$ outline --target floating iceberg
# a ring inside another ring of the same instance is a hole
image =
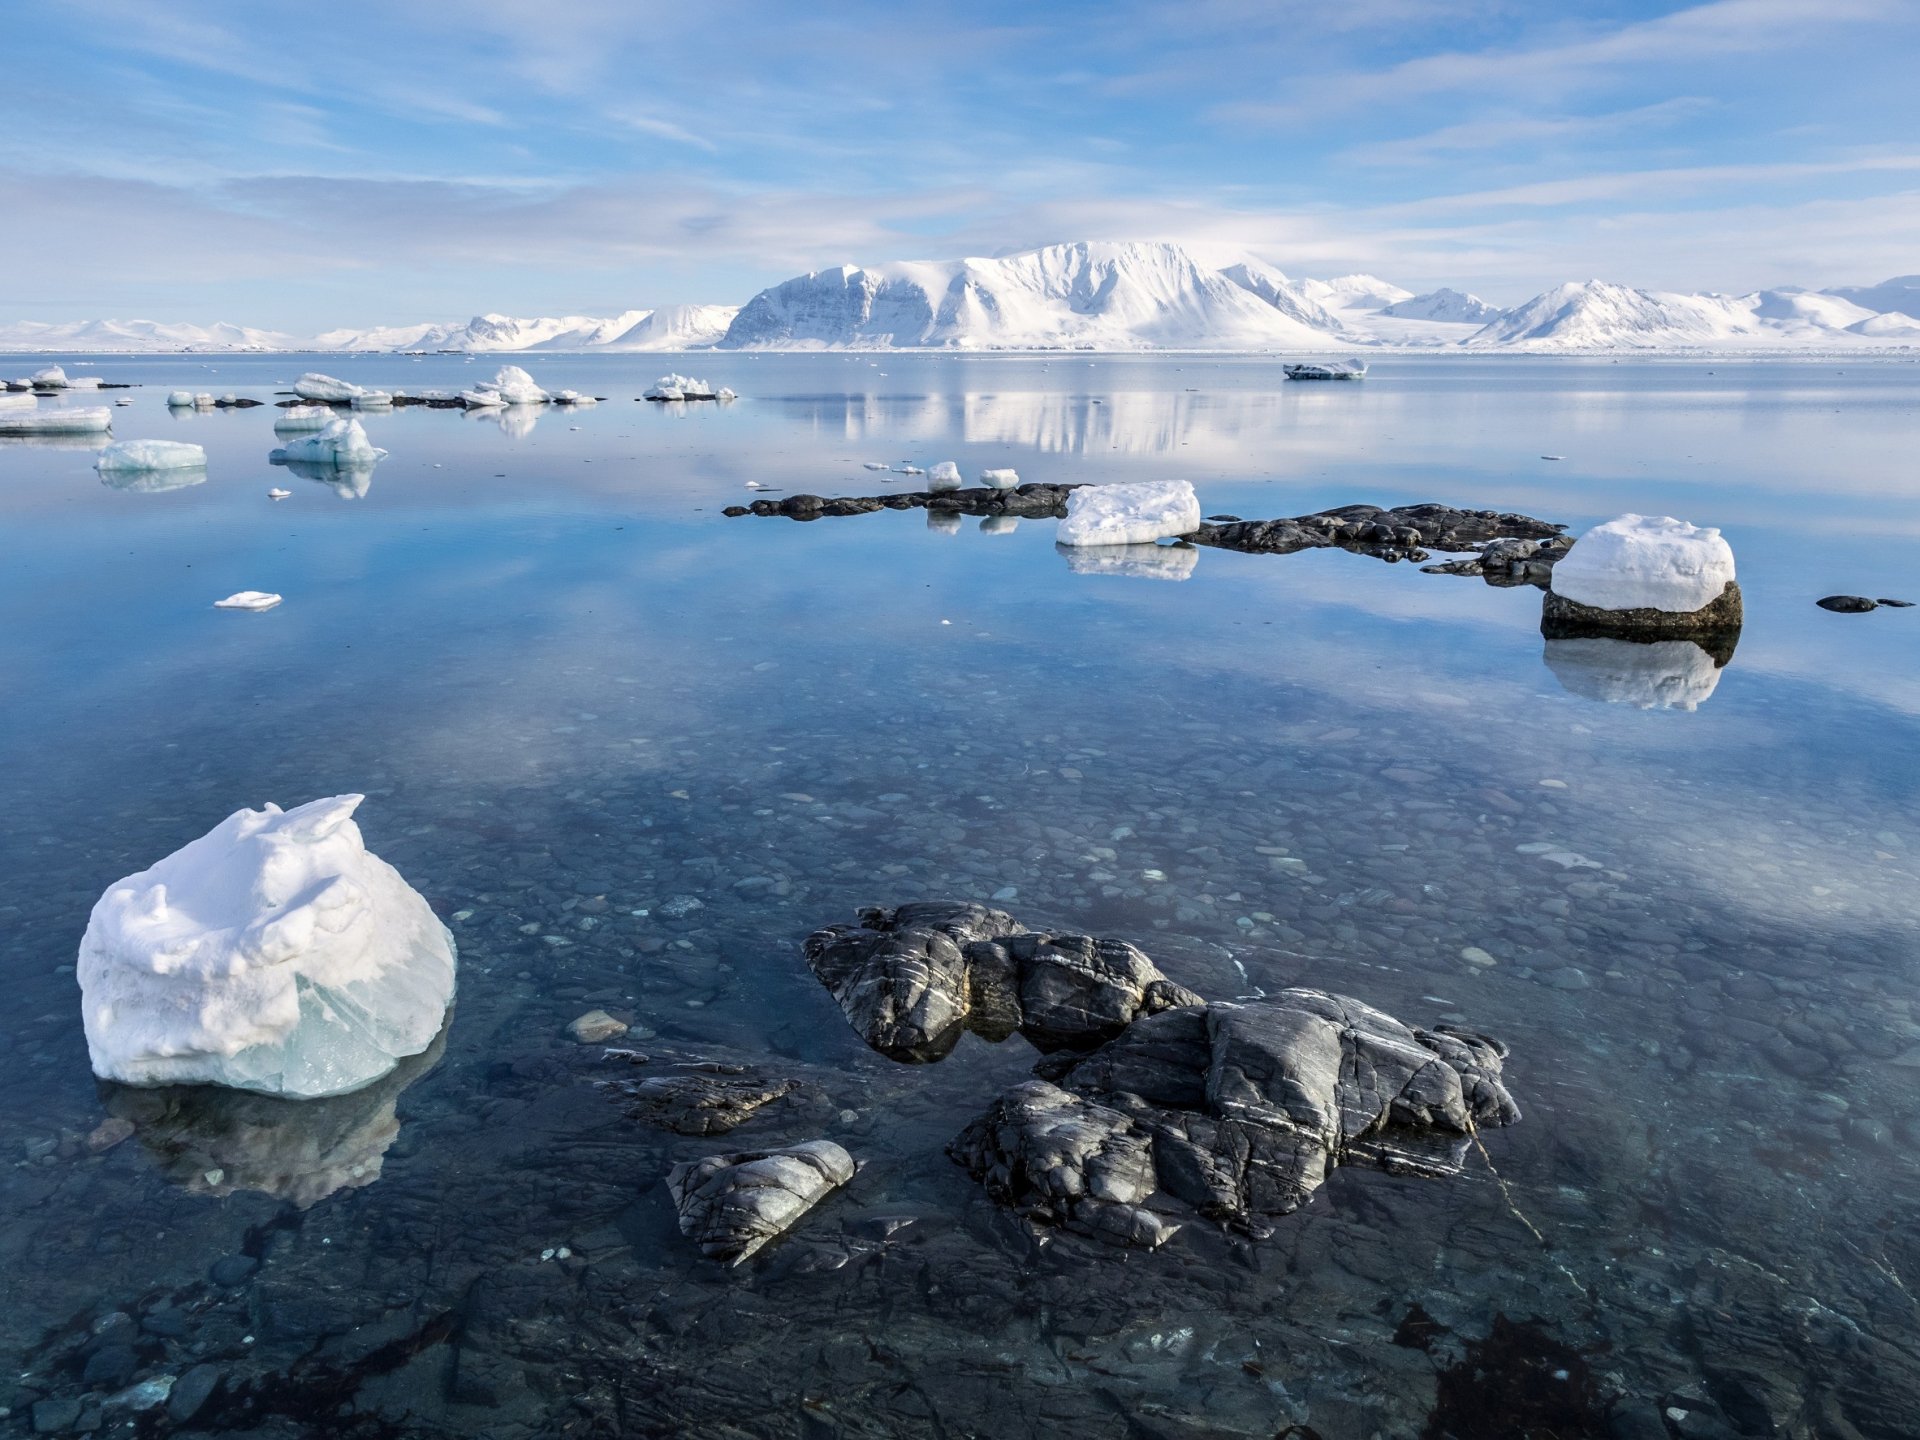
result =
[[[1017,471],[1011,468],[985,469],[980,477],[983,484],[994,490],[1010,490],[1017,487],[1020,483]]]
[[[1673,613],[1696,612],[1718,598],[1735,577],[1734,555],[1718,529],[1698,527],[1672,518],[1627,514],[1588,530],[1553,570],[1552,592],[1598,610],[1649,609]]]
[[[363,387],[326,375],[315,372],[308,372],[299,377],[292,387],[297,398],[313,402],[330,403],[350,403],[355,396],[362,393]]]
[[[358,419],[338,418],[329,421],[319,432],[290,441],[286,446],[271,451],[270,459],[277,463],[297,462],[341,468],[368,468],[390,452],[372,445]]]
[[[390,409],[393,404],[393,396],[385,391],[369,390],[356,395],[351,399],[350,404],[353,409]]]
[[[1132,544],[1067,546],[1057,545],[1057,551],[1065,556],[1070,572],[1077,574],[1116,575],[1179,581],[1188,579],[1197,564],[1199,550],[1189,545]]]
[[[264,611],[278,606],[284,598],[277,593],[248,590],[238,592],[214,603],[214,608],[254,611]]]
[[[292,493],[290,490],[281,489],[276,487],[268,490],[267,494],[270,499],[277,501],[286,499],[291,497]]]
[[[95,463],[96,470],[103,474],[122,472],[160,471],[180,469],[205,468],[207,454],[201,445],[167,440],[128,440],[111,444],[101,451]]]
[[[1706,650],[1689,638],[1645,643],[1619,638],[1591,636],[1547,639],[1543,657],[1561,686],[1569,693],[1608,704],[1630,705],[1640,709],[1677,709],[1691,712],[1712,695],[1720,678],[1721,664]]]
[[[933,466],[928,478],[928,490],[937,493],[958,490],[962,484],[962,478],[956,462],[944,461]]]
[[[54,435],[103,433],[110,430],[112,418],[110,407],[97,407],[47,410],[28,413],[9,410],[0,411],[0,435]]]
[[[552,394],[551,398],[554,403],[571,406],[590,406],[598,403],[598,397],[586,394],[570,389],[563,389]]]
[[[728,400],[737,398],[734,392],[724,387],[716,389],[705,380],[674,373],[661,377],[643,393],[643,399],[661,401],[684,400]],[[883,465],[877,468],[884,469],[890,468]]]
[[[52,365],[35,372],[30,376],[30,383],[37,388],[68,388],[70,384],[69,379],[60,365]]]
[[[489,390],[475,389],[460,392],[459,398],[468,409],[481,409],[495,407],[503,407],[508,403],[500,393]]]
[[[320,430],[333,421],[335,416],[331,408],[323,405],[295,405],[282,410],[275,418],[273,427],[277,433],[288,433]]]
[[[550,397],[525,370],[515,366],[502,366],[493,380],[482,382],[461,393],[460,399],[471,408],[482,408],[505,405],[534,405],[547,403]]]
[[[1197,530],[1201,522],[1200,504],[1189,481],[1175,480],[1080,486],[1069,493],[1066,518],[1059,525],[1056,543],[1067,546],[1140,544],[1187,535]]]
[[[112,885],[94,907],[78,958],[84,1027],[95,1074],[133,1085],[210,1084],[299,1098],[344,1094],[372,1083],[432,1044],[454,995],[456,959],[451,937],[419,894],[391,867],[367,851],[352,815],[364,797],[348,795],[314,801],[291,811],[243,809],[149,869]]]

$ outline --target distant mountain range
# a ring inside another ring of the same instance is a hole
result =
[[[742,306],[680,305],[627,311],[613,317],[518,318],[488,313],[463,323],[333,330],[308,338],[236,326],[120,321],[0,324],[0,351],[60,352],[263,351],[447,351],[452,352],[897,349],[1326,351],[1381,347],[1547,352],[1702,351],[1795,349],[1855,350],[1920,345],[1920,275],[1818,292],[1786,288],[1736,295],[1651,292],[1595,280],[1561,285],[1507,311],[1446,287],[1420,296],[1369,275],[1296,280],[1253,258],[1215,269],[1174,244],[1075,242],[997,258],[842,267],[808,273],[763,290]]]

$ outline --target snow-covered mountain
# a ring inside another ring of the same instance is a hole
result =
[[[1075,243],[1050,246],[1002,258],[895,263],[866,268],[849,265],[802,275],[759,293],[742,308],[719,343],[722,348],[1081,348],[1085,349],[1326,347],[1340,338],[1308,323],[1168,243]]]
[[[674,305],[611,315],[522,318],[487,312],[464,322],[331,330],[310,339],[240,326],[118,321],[0,323],[0,351],[55,353],[222,351],[429,351],[484,352],[851,348],[1336,351],[1365,347],[1507,349],[1544,352],[1920,348],[1920,275],[1822,291],[1780,288],[1735,295],[1643,291],[1598,280],[1560,285],[1510,310],[1498,310],[1475,296],[1444,287],[1419,295],[1368,274],[1324,279],[1294,278],[1253,256],[1216,268],[1171,243],[1076,242],[987,259],[901,262],[815,271],[763,290],[744,306]]]

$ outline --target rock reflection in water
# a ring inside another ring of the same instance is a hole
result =
[[[373,470],[371,466],[340,467],[299,460],[286,460],[279,463],[289,472],[304,479],[324,484],[342,499],[362,499],[369,492]]]
[[[1670,640],[1647,643],[1609,637],[1547,638],[1542,658],[1567,693],[1610,704],[1630,705],[1640,709],[1677,709],[1691,712],[1712,695],[1733,648],[1728,644],[1725,657],[1717,657],[1692,640]]]
[[[103,1102],[111,1115],[133,1124],[135,1135],[168,1180],[193,1192],[220,1198],[240,1190],[264,1193],[306,1209],[339,1190],[367,1186],[380,1177],[384,1156],[400,1132],[396,1106],[400,1093],[437,1064],[446,1046],[446,1027],[426,1050],[405,1060],[381,1081],[346,1095],[316,1100],[289,1100],[214,1086],[133,1087],[110,1082],[100,1084]]]
[[[1145,543],[1124,545],[1056,546],[1056,551],[1065,556],[1070,571],[1075,574],[1116,575],[1179,581],[1188,579],[1198,562],[1199,549],[1185,544],[1164,545]]]

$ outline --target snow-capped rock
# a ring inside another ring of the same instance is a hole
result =
[[[1171,244],[1082,242],[1057,245],[997,259],[895,263],[863,269],[851,265],[803,275],[761,292],[742,308],[719,343],[722,348],[936,347],[945,348],[1051,348],[1247,347],[1324,343],[1326,338]]]
[[[1378,310],[1380,315],[1391,318],[1463,323],[1484,324],[1503,313],[1473,295],[1448,288],[1441,289],[1389,304]]]
[[[956,463],[951,461],[942,461],[933,466],[928,477],[928,491],[936,493],[955,491],[962,487],[962,476]]]
[[[984,469],[980,477],[982,484],[991,489],[998,490],[1010,490],[1015,488],[1021,483],[1017,471],[1011,468]]]
[[[271,452],[270,459],[279,463],[294,463],[341,468],[368,468],[389,454],[386,450],[372,445],[357,418],[335,418],[315,433],[302,436]]]
[[[1649,610],[1681,615],[1699,611],[1720,597],[1735,577],[1734,554],[1718,529],[1700,527],[1672,518],[1626,514],[1588,530],[1552,570],[1551,593],[1599,611]]]
[[[93,910],[77,961],[85,1032],[95,1074],[134,1085],[211,1084],[301,1098],[347,1093],[371,1083],[432,1043],[455,992],[455,953],[451,937],[419,894],[390,866],[367,851],[352,815],[364,797],[348,795],[315,801],[285,813],[276,806],[237,811],[211,832],[107,890]]]
[[[1190,482],[1182,480],[1080,486],[1069,493],[1066,516],[1059,525],[1055,541],[1062,546],[1131,545],[1187,535],[1197,530],[1201,522],[1200,504]]]
[[[153,471],[176,469],[204,468],[207,461],[205,449],[198,444],[167,440],[128,440],[111,444],[101,451],[94,468],[101,473]]]
[[[110,430],[112,421],[111,408],[103,406],[26,411],[0,410],[0,435],[50,435],[103,433]]]
[[[30,377],[31,383],[38,388],[65,388],[70,384],[63,368],[57,364],[34,372]]]
[[[1711,655],[1694,641],[1683,639],[1643,643],[1611,637],[1592,636],[1548,639],[1543,653],[1546,663],[1566,692],[1586,698],[1643,709],[1694,710],[1714,692],[1722,671]]]
[[[294,395],[303,400],[330,404],[339,403],[350,403],[356,395],[363,393],[363,387],[317,372],[309,372],[300,376],[293,385]]]

